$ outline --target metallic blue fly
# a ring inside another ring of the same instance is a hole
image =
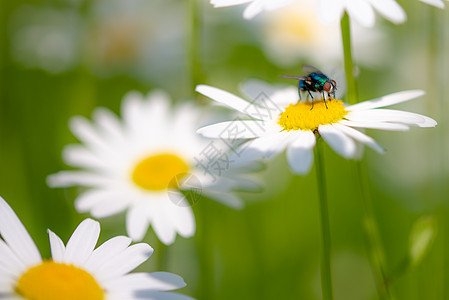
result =
[[[329,99],[335,98],[336,84],[335,80],[332,80],[315,67],[308,65],[304,65],[301,70],[308,75],[302,76],[297,76],[281,75],[280,77],[286,78],[290,78],[299,80],[298,87],[298,92],[300,100],[302,100],[301,95],[301,91],[307,91],[312,99],[312,105],[311,109],[313,109],[313,102],[314,98],[311,92],[315,92],[322,93],[323,98],[326,108],[327,108],[326,100],[324,92],[327,92]]]

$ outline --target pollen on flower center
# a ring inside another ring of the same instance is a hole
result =
[[[142,188],[147,190],[158,191],[164,190],[170,188],[178,188],[178,181],[182,179],[185,176],[189,169],[188,165],[184,160],[173,154],[161,154],[150,156],[144,159],[137,164],[132,174],[132,179],[135,184]]]
[[[44,261],[44,262],[27,270],[19,279],[16,288],[16,292],[25,299],[32,300],[77,300],[81,299],[86,300],[100,300],[104,299],[104,292],[92,275],[86,271],[75,266],[51,261]]]
[[[335,123],[343,119],[347,113],[342,101],[334,99],[330,100],[326,100],[327,108],[326,107],[324,101],[315,101],[312,109],[312,103],[308,102],[304,103],[299,101],[296,105],[290,104],[280,116],[278,123],[287,131],[294,130],[313,130],[317,129],[319,125],[323,125]]]

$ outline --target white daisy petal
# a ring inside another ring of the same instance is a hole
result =
[[[87,212],[102,203],[111,199],[115,199],[119,194],[117,190],[113,189],[107,189],[101,188],[103,189],[91,189],[84,192],[77,197],[75,201],[75,207],[77,211],[82,213]],[[125,198],[122,202],[126,202]]]
[[[67,244],[65,254],[64,252],[63,262],[68,263],[72,263],[75,265],[82,266],[87,260],[92,253],[98,240],[100,231],[100,226],[98,222],[91,219],[86,219],[80,223],[70,238]]]
[[[103,282],[117,278],[133,270],[147,260],[153,253],[153,249],[147,244],[142,243],[138,244],[132,245],[116,255],[103,264],[101,268],[101,272],[102,276],[99,280]]]
[[[377,143],[376,142],[375,140],[361,132],[350,127],[343,125],[336,123],[338,124],[333,124],[334,127],[341,131],[345,134],[357,141],[368,146],[379,153],[384,153],[385,149]]]
[[[127,233],[134,241],[138,241],[143,239],[151,221],[151,217],[150,208],[144,205],[134,205],[130,207],[127,213],[126,221],[126,225]]]
[[[91,151],[84,146],[76,145],[69,145],[64,148],[63,153],[63,159],[65,163],[71,166],[76,167],[85,167],[91,169],[98,169],[107,168],[108,166],[105,161],[100,158]]]
[[[287,151],[287,157],[290,167],[294,173],[303,175],[308,173],[312,167],[313,161],[313,148],[316,142],[315,135],[310,131],[298,131],[297,136],[293,142],[288,146]]]
[[[23,263],[6,243],[0,238],[0,269],[3,273],[8,274],[8,277],[12,277],[16,278],[25,270],[27,266]]]
[[[64,255],[65,251],[65,246],[61,239],[53,232],[52,231],[48,229],[47,231],[48,231],[50,242],[50,246],[51,250],[52,260],[56,262],[63,262]]]
[[[422,96],[426,93],[421,90],[408,90],[387,95],[380,98],[375,99],[366,101],[353,105],[347,107],[346,110],[351,111],[356,111],[365,110],[382,107],[389,106],[407,101],[411,100],[418,97]]]
[[[323,138],[336,153],[342,156],[347,159],[354,158],[356,153],[356,146],[353,140],[344,134],[339,130],[332,125],[320,125],[318,129],[319,133]]]
[[[265,4],[265,8],[268,10],[273,10],[278,9],[293,3],[298,0],[277,0],[275,1],[267,1]]]
[[[142,110],[143,102],[143,97],[141,93],[137,92],[130,92],[125,95],[121,108],[125,126],[126,126],[126,130],[130,132],[134,132],[140,129],[141,125],[141,118],[139,118],[140,114]]]
[[[189,204],[188,203],[183,194],[179,193],[171,193],[170,195],[171,199],[165,203],[167,212],[170,211],[170,218],[175,230],[182,236],[186,238],[192,237],[194,235],[196,228],[194,216],[192,210],[190,206],[178,206],[174,203],[180,203],[180,201],[172,198],[176,197],[183,198],[183,203]]]
[[[374,129],[392,131],[407,131],[410,129],[409,126],[403,124],[391,123],[373,122],[365,121],[367,122],[361,121],[340,120],[339,123],[350,127],[354,127],[370,129]]]
[[[443,9],[445,6],[444,2],[441,0],[419,0],[422,2],[439,8]]]
[[[230,207],[234,209],[239,210],[243,209],[244,205],[242,200],[238,197],[235,195],[231,193],[218,192],[214,191],[203,190],[203,193],[205,196],[215,200],[215,201],[219,202],[224,205]]]
[[[358,0],[354,1],[348,1],[346,4],[346,9],[349,15],[350,16],[363,26],[368,27],[370,27],[374,26],[375,22],[375,14],[373,9],[371,5],[366,1],[363,1]]]
[[[104,137],[99,134],[96,128],[94,128],[88,120],[80,116],[76,116],[70,119],[69,126],[74,135],[81,141],[83,141],[87,146],[93,150],[100,150],[104,152],[108,153],[112,150],[108,147]]]
[[[0,197],[0,234],[11,249],[20,260],[27,266],[35,265],[41,262],[42,260],[41,256],[34,242],[19,219],[15,213],[5,200]]]
[[[251,19],[264,10],[264,3],[261,1],[253,1],[244,11],[243,17],[246,19]]]
[[[137,298],[132,297],[130,300],[139,299],[148,299],[167,300],[193,300],[195,299],[188,296],[176,293],[170,292],[149,291],[135,291],[137,292],[133,293]]]
[[[345,10],[351,18],[355,20],[360,24],[366,27],[372,27],[375,22],[375,9],[387,19],[396,24],[404,22],[407,19],[404,11],[395,0],[318,0],[316,12],[320,21],[325,24],[331,24],[336,22],[341,19]],[[216,7],[222,7],[231,6],[249,3],[245,10],[243,15],[245,19],[251,19],[263,11],[271,11],[296,3],[305,7],[308,3],[297,0],[212,0],[210,2]],[[420,0],[426,3],[440,7],[443,5],[441,0]]]
[[[120,288],[125,287],[130,290],[138,291],[140,290],[155,291],[168,291],[185,287],[186,285],[183,279],[178,275],[166,272],[154,272],[152,273],[136,273],[128,274],[122,277],[112,280],[107,283],[107,287],[112,290],[116,287]]]
[[[16,296],[11,296],[7,295],[3,296],[3,294],[1,299],[4,300],[22,300]]]
[[[278,132],[280,133],[270,134],[257,138],[248,142],[240,147],[232,154],[231,159],[237,165],[241,165],[253,160],[261,158],[271,158],[285,149],[291,138],[288,132]]]
[[[213,7],[225,7],[237,5],[248,3],[253,1],[255,0],[211,0],[211,4],[215,6]]]
[[[120,194],[116,194],[111,197],[107,199],[104,199],[93,205],[90,211],[92,216],[99,219],[117,214],[123,211],[128,207],[130,202],[129,197]]]
[[[272,107],[275,111],[282,112],[283,108],[295,103],[299,100],[299,96],[297,87],[289,86],[272,86],[261,80],[251,79],[246,81],[241,85],[240,89],[243,95],[255,103],[260,103],[264,106]]]
[[[240,90],[245,97],[253,101],[256,101],[261,98],[268,97],[277,91],[278,89],[262,80],[254,79],[249,79],[241,84],[240,89]]]
[[[344,12],[344,8],[343,3],[342,1],[328,0],[318,0],[318,17],[321,22],[325,24],[330,24],[335,22],[341,18]]]
[[[372,109],[374,110],[358,111],[350,112],[346,117],[348,120],[361,122],[366,121],[384,122],[401,123],[403,124],[421,127],[434,127],[438,124],[436,121],[428,117],[422,115],[404,111],[385,109]]]
[[[260,117],[260,115],[255,115],[254,111],[258,110],[262,110],[262,108],[257,109],[253,108],[253,104],[248,102],[243,99],[223,90],[211,86],[205,85],[199,85],[196,87],[196,91],[207,97],[211,98],[211,99],[227,106],[250,116],[254,116],[256,119]]]
[[[255,179],[238,176],[240,177],[236,178],[238,180],[229,180],[230,182],[231,190],[241,191],[250,192],[261,192],[263,189],[263,184],[259,181]]]
[[[233,121],[223,122],[203,127],[197,130],[196,132],[204,137],[209,138],[232,139],[247,139],[259,137],[267,134],[267,131],[273,131],[266,122],[262,121],[246,120],[235,120]]]
[[[131,116],[133,120],[125,119],[125,128],[128,128],[127,134],[128,142],[134,140],[143,142],[146,145],[152,145],[146,143],[144,140],[151,141],[153,145],[159,141],[166,139],[170,126],[174,126],[173,120],[171,115],[170,106],[170,100],[165,92],[158,90],[156,90],[147,94],[138,111],[137,111]],[[157,130],[147,130],[150,128],[155,128],[156,126]],[[134,123],[135,124],[129,127],[130,123]]]
[[[105,242],[93,251],[91,255],[84,265],[84,268],[98,276],[100,278],[102,278],[102,268],[108,261],[122,252],[131,244],[131,239],[127,237],[123,236],[117,236],[112,238]]]
[[[393,0],[368,0],[373,7],[382,15],[387,19],[393,23],[397,24],[405,22],[407,18],[405,13],[401,6],[395,1]]]
[[[68,187],[77,185],[82,186],[110,186],[115,183],[109,178],[103,175],[95,174],[90,172],[76,171],[61,171],[55,174],[47,176],[47,184],[51,187]]]
[[[0,297],[2,300],[7,299],[12,299],[17,300],[18,298],[14,296],[15,297],[11,296],[15,294],[14,288],[15,284],[16,284],[15,279],[9,272],[4,271],[0,269]]]
[[[151,227],[152,226],[154,231],[158,237],[160,241],[166,245],[170,245],[174,243],[176,237],[176,233],[175,226],[170,220],[164,212],[165,212],[165,210],[163,206],[159,209],[163,209],[160,213],[156,213],[153,215],[153,219],[151,223]],[[170,213],[172,212],[167,212]]]
[[[114,113],[109,110],[105,108],[97,108],[93,113],[93,117],[96,122],[98,126],[107,137],[111,141],[115,141],[117,144],[120,143],[126,142],[126,137],[123,130],[122,125],[120,121]]]

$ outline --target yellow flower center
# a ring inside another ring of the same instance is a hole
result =
[[[319,37],[315,35],[319,33],[319,25],[313,17],[313,14],[305,15],[304,13],[302,17],[298,17],[298,10],[288,8],[277,14],[277,18],[272,21],[273,24],[272,29],[273,33],[280,35],[284,38],[285,42],[289,42],[294,43],[298,41],[309,43],[311,43]]]
[[[178,182],[185,176],[189,169],[188,165],[184,160],[173,154],[160,154],[147,157],[137,164],[132,175],[132,179],[135,184],[144,189],[154,191],[159,191],[171,188],[178,188]]]
[[[45,261],[40,264],[29,269],[19,278],[16,288],[16,292],[25,299],[32,300],[77,300],[81,299],[86,300],[100,300],[104,299],[104,292],[93,276],[86,271],[72,265],[58,263],[51,261]]]
[[[278,123],[280,125],[287,131],[294,130],[316,130],[319,125],[323,125],[335,123],[343,119],[347,113],[342,101],[334,99],[330,100],[326,100],[327,108],[326,107],[324,101],[314,101],[313,108],[312,110],[312,102],[305,102],[307,103],[299,102],[296,105],[290,104],[280,116]]]

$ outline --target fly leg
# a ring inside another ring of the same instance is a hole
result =
[[[325,96],[324,92],[322,92],[323,99],[326,109],[328,109]]]
[[[300,101],[302,101],[301,94],[301,85],[300,87],[301,81],[299,81],[298,86],[298,92]]]
[[[313,96],[310,91],[309,89],[308,92],[308,93],[312,99],[312,106],[310,110],[312,110],[314,105],[314,100]]]

